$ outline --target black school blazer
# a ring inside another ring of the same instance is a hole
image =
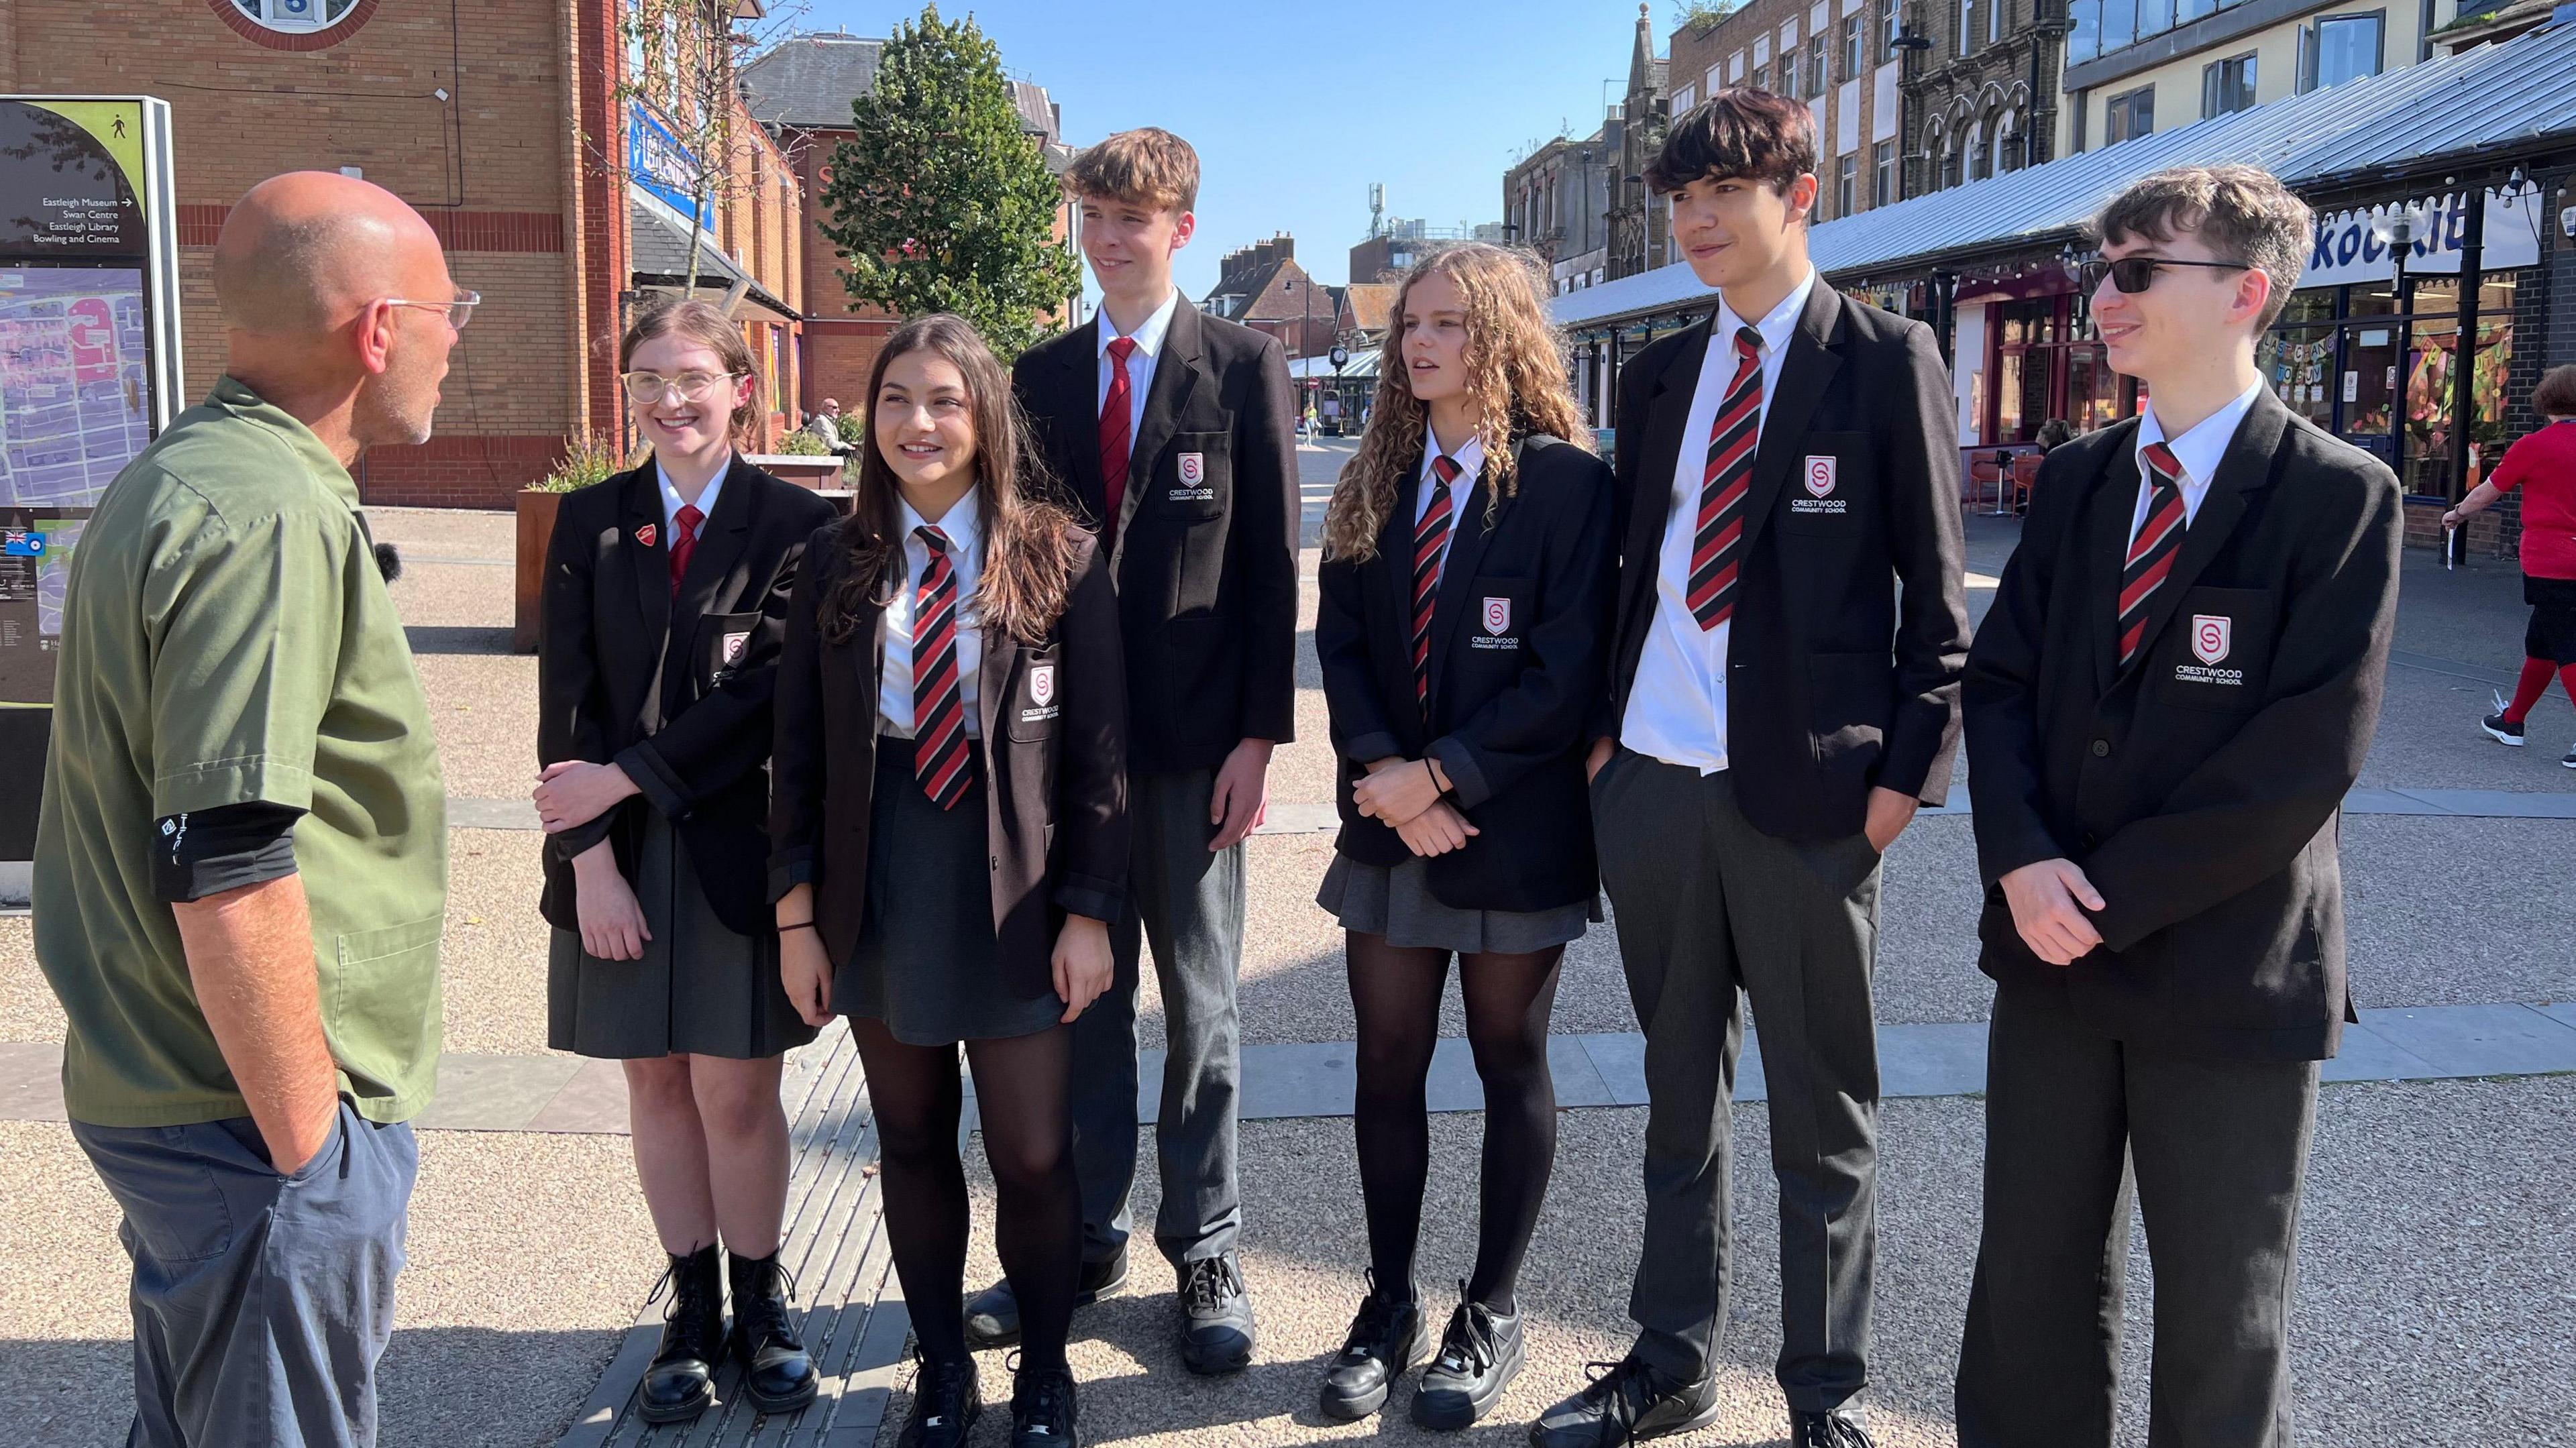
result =
[[[1419,491],[1419,454],[1367,562],[1327,559],[1320,571],[1316,636],[1335,749],[1342,762],[1336,793],[1342,823],[1336,848],[1362,862],[1391,867],[1412,856],[1393,827],[1357,813],[1352,786],[1376,759],[1436,757],[1451,782],[1456,804],[1481,833],[1459,850],[1427,859],[1428,886],[1452,908],[1531,912],[1593,899],[1597,873],[1583,760],[1604,674],[1614,574],[1608,467],[1587,451],[1552,437],[1534,434],[1517,443],[1518,486],[1486,526],[1487,484],[1481,473],[1467,497],[1434,600],[1428,719],[1417,701],[1410,651],[1412,538]]]
[[[551,925],[579,929],[573,856],[612,838],[622,872],[632,881],[647,811],[658,811],[678,828],[713,909],[729,929],[751,935],[772,929],[760,863],[765,851],[772,696],[791,583],[808,536],[835,515],[830,503],[734,457],[675,600],[669,585],[669,545],[655,465],[650,463],[566,495],[559,505],[545,568],[539,647],[539,762],[578,760],[619,765],[642,791],[587,825],[548,837],[541,910]]]
[[[2331,1058],[2349,1007],[2338,849],[2339,809],[2372,740],[2393,628],[2402,527],[2399,485],[2386,466],[2296,417],[2267,390],[2240,424],[2151,610],[2138,660],[2117,668],[2116,598],[2138,491],[2132,420],[2052,450],[2035,483],[2032,511],[1972,650],[1964,689],[1974,821],[1987,897],[1980,925],[1982,968],[1995,978],[2064,990],[2075,1011],[2106,1035],[2179,1054],[2265,1061]],[[2041,963],[2021,941],[1996,881],[2021,865],[2059,856],[2080,864],[2107,903],[2094,920],[2105,944],[2066,968]]]
[[[1133,439],[1121,522],[1107,568],[1115,581],[1126,650],[1131,766],[1140,773],[1213,768],[1245,737],[1290,742],[1294,734],[1300,497],[1293,436],[1295,412],[1284,354],[1276,338],[1231,322],[1205,316],[1183,298],[1175,309]],[[1013,368],[1015,390],[1031,420],[1037,449],[1080,517],[1097,533],[1105,504],[1098,435],[1098,326],[1097,319],[1024,352]]]
[[[993,628],[981,633],[978,712],[991,856],[989,889],[1005,985],[1024,998],[1051,991],[1054,936],[1067,912],[1113,922],[1123,910],[1129,866],[1123,671],[1114,594],[1092,539],[1078,537],[1069,601],[1043,644],[1031,647]],[[779,674],[770,832],[769,897],[773,902],[797,883],[813,883],[817,927],[835,967],[847,961],[860,936],[868,875],[881,661],[876,645],[878,608],[867,611],[844,643],[827,643],[819,627],[819,605],[837,588],[849,562],[846,530],[863,525],[855,516],[820,530],[808,545],[789,614]]]
[[[1745,542],[1729,644],[1726,741],[1739,804],[1748,821],[1770,836],[1803,842],[1845,838],[1863,829],[1870,788],[1883,786],[1939,806],[1946,798],[1959,724],[1957,689],[1969,639],[1952,381],[1927,327],[1841,296],[1819,278],[1791,338],[1761,434],[1744,518]],[[1614,735],[1625,712],[1656,606],[1659,555],[1683,448],[1704,454],[1707,439],[1683,439],[1714,316],[1649,346],[1621,373],[1615,501],[1621,551],[1620,591],[1607,714],[1595,729]]]

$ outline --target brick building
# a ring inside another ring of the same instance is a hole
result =
[[[1902,85],[1909,192],[1935,190],[2047,162],[2055,151],[2068,22],[2066,0],[1917,0],[1911,29],[1930,44],[1913,52]]]
[[[1610,198],[1606,219],[1606,276],[1612,280],[1659,268],[1668,262],[1669,206],[1651,194],[1642,177],[1660,150],[1670,118],[1681,109],[1671,105],[1669,61],[1657,57],[1648,4],[1639,4],[1628,84],[1621,106],[1616,148],[1617,169],[1608,179]]]
[[[1671,109],[1676,116],[1727,86],[1752,85],[1807,102],[1818,130],[1819,222],[1850,215],[1902,199],[1899,69],[1894,41],[1903,26],[1898,0],[1751,0],[1719,20],[1685,23],[1670,36]]]
[[[684,278],[690,231],[683,212],[649,187],[660,149],[624,88],[632,67],[616,0],[461,0],[437,6],[353,0],[89,0],[82,4],[0,4],[0,91],[158,95],[173,107],[185,388],[201,396],[221,369],[225,341],[211,292],[211,249],[230,204],[257,181],[289,169],[355,170],[414,204],[441,235],[456,282],[485,298],[452,359],[435,438],[420,447],[370,449],[357,471],[370,503],[500,506],[549,467],[568,434],[623,426],[614,350],[621,321],[646,291],[675,289]],[[801,301],[802,197],[783,153],[745,120],[704,240],[700,285],[710,298],[732,296],[769,383],[764,436],[793,424]]]
[[[1221,261],[1219,281],[1199,304],[1206,312],[1277,336],[1291,359],[1327,354],[1333,344],[1341,308],[1340,290],[1316,282],[1294,258],[1294,238],[1284,233],[1228,253]]]
[[[855,137],[853,103],[872,88],[884,40],[817,31],[790,37],[743,67],[742,80],[749,110],[782,149],[811,206],[804,221],[801,265],[807,356],[800,406],[810,411],[831,396],[853,411],[862,409],[867,376],[884,341],[900,320],[883,309],[851,299],[839,272],[840,253],[820,229],[822,196],[834,147]],[[1015,79],[1011,84],[1024,131],[1040,144],[1052,169],[1061,174],[1075,153],[1062,142],[1061,111],[1041,85]],[[1057,236],[1070,241],[1079,217],[1070,201],[1058,211]]]
[[[1607,280],[1608,220],[1612,171],[1621,148],[1621,121],[1615,110],[1591,136],[1578,140],[1561,137],[1550,139],[1513,166],[1504,177],[1504,224],[1511,239],[1537,253],[1549,265],[1554,293],[1561,294]]]

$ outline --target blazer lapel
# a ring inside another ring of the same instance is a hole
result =
[[[671,597],[667,528],[663,519],[656,467],[650,462],[630,473],[623,489],[619,545],[631,572],[644,652],[655,661],[655,675],[644,696],[648,727],[658,728],[661,718],[661,662],[668,640]]]
[[[1789,340],[1780,375],[1760,426],[1760,437],[1746,504],[1744,542],[1747,549],[1762,536],[1785,484],[1795,470],[1817,402],[1842,363],[1839,352],[1844,318],[1842,297],[1819,277],[1813,284],[1798,325]]]
[[[2147,602],[2147,614],[2137,656],[2141,661],[2179,609],[2180,601],[2213,560],[2247,510],[2247,495],[2268,484],[2288,424],[2289,410],[2266,387],[2240,423],[2224,454],[2196,515],[2191,519],[2170,573]]]
[[[1146,501],[1156,472],[1155,462],[1173,436],[1198,381],[1202,362],[1202,331],[1199,314],[1185,297],[1177,302],[1145,401],[1130,453],[1129,473],[1110,565],[1114,574],[1121,558],[1128,525]]]
[[[1442,685],[1450,642],[1475,601],[1469,596],[1491,533],[1485,524],[1491,467],[1482,467],[1469,489],[1460,515],[1453,520],[1451,541],[1437,590],[1430,650],[1430,691],[1437,697]]]
[[[996,723],[1007,718],[1008,692],[1014,656],[1019,646],[1014,638],[997,628],[980,632],[981,651],[977,670],[979,690],[977,713],[989,780],[997,758],[998,741],[1004,738]]]
[[[1639,468],[1623,556],[1627,573],[1645,575],[1645,590],[1651,596],[1654,567],[1670,514],[1676,471],[1699,375],[1707,350],[1713,315],[1687,331],[1651,396],[1639,456]]]
[[[747,549],[748,540],[762,506],[756,471],[737,454],[731,463],[712,515],[702,522],[698,541],[680,585],[680,616],[693,618],[708,612],[724,611],[722,605],[738,597],[742,581],[733,577]]]
[[[1099,461],[1098,416],[1098,333],[1100,321],[1096,318],[1076,329],[1064,350],[1057,386],[1061,388],[1059,408],[1055,415],[1068,420],[1065,432],[1068,476],[1065,480],[1096,520],[1104,509],[1105,492]]]

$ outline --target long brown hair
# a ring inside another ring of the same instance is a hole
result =
[[[754,356],[739,328],[718,307],[695,298],[649,303],[637,312],[623,336],[619,351],[620,375],[630,370],[634,352],[645,342],[668,334],[707,347],[718,355],[728,373],[755,381],[750,398],[731,412],[728,431],[730,440],[738,444],[746,439],[759,409],[759,373]]]
[[[1590,451],[1592,439],[1569,385],[1562,337],[1546,318],[1537,262],[1528,252],[1472,241],[1440,248],[1413,265],[1402,278],[1381,348],[1377,394],[1359,448],[1337,482],[1324,518],[1324,553],[1329,557],[1363,562],[1375,554],[1378,535],[1405,483],[1419,468],[1429,405],[1412,395],[1403,356],[1405,303],[1414,285],[1435,273],[1449,278],[1465,305],[1468,390],[1480,407],[1479,434],[1488,489],[1487,520],[1518,487],[1513,445],[1530,433],[1553,434]]]
[[[844,572],[819,611],[823,636],[835,645],[848,641],[861,617],[886,605],[902,573],[899,516],[900,484],[884,457],[877,433],[878,395],[891,362],[914,351],[927,351],[955,365],[965,382],[974,433],[975,490],[983,521],[984,563],[971,604],[981,625],[1001,630],[1027,644],[1040,644],[1063,609],[1069,589],[1077,524],[1066,510],[1038,495],[1044,491],[1009,380],[989,348],[968,322],[952,314],[933,314],[909,320],[895,331],[875,360],[868,382],[853,514],[838,526],[846,552]]]

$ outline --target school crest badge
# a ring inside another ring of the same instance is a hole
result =
[[[1486,597],[1483,601],[1482,617],[1489,635],[1502,635],[1509,631],[1511,620],[1511,601],[1506,597]]]
[[[2228,657],[2232,646],[2232,619],[2226,616],[2194,615],[2192,627],[2192,647],[2194,655],[2205,665],[2216,665]]]
[[[1186,452],[1179,455],[1178,464],[1178,476],[1185,485],[1195,488],[1201,484],[1204,474],[1204,454],[1199,452]]]
[[[728,666],[738,663],[745,651],[750,634],[747,630],[739,632],[729,632],[723,635],[721,653],[723,663]]]
[[[1044,706],[1052,703],[1055,693],[1055,664],[1039,664],[1030,669],[1029,684],[1031,698],[1037,705]]]
[[[1804,486],[1811,495],[1820,499],[1832,495],[1837,483],[1838,458],[1828,455],[1809,455],[1804,459],[1803,476]]]
[[[656,524],[647,523],[637,529],[634,536],[639,545],[649,548],[655,546],[658,533]]]

